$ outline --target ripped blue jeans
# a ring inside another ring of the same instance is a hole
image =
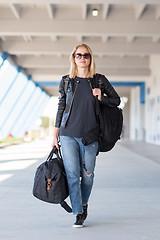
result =
[[[60,136],[60,140],[64,164],[67,176],[68,183],[71,203],[72,207],[73,214],[78,214],[83,212],[82,205],[88,203],[88,200],[92,189],[94,176],[94,172],[96,159],[96,155],[98,148],[98,143],[97,141],[92,143],[87,146],[84,146],[82,142],[82,138],[78,138],[65,136]]]

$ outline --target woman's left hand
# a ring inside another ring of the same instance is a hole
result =
[[[92,89],[93,96],[98,96],[98,100],[101,101],[102,98],[101,93],[101,89],[97,88],[93,88],[95,89]]]

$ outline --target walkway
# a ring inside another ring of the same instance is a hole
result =
[[[94,188],[91,197],[89,207],[89,215],[86,221],[84,229],[76,229],[71,227],[75,219],[73,215],[67,213],[58,205],[51,205],[38,200],[32,196],[32,189],[34,174],[38,165],[44,160],[44,158],[50,150],[51,139],[45,140],[38,140],[31,143],[25,143],[8,147],[0,150],[0,240],[7,240],[78,240],[87,239],[95,240],[99,239],[110,240],[160,240],[160,164],[152,160],[152,155],[146,157],[139,153],[137,153],[130,148],[125,148],[125,142],[119,142],[113,150],[107,153],[101,153],[98,157],[96,171]],[[159,157],[159,146],[157,146],[157,157]],[[140,146],[145,149],[145,143]],[[153,146],[148,145],[148,148]]]

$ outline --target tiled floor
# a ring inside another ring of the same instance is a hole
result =
[[[95,174],[95,181],[89,204],[89,215],[86,221],[84,229],[76,229],[72,228],[75,218],[72,214],[68,214],[58,205],[47,204],[33,197],[32,194],[33,178],[37,167],[44,159],[51,149],[51,139],[39,140],[29,143],[25,143],[8,147],[0,150],[0,240],[7,240],[69,240],[91,239],[94,240],[100,239],[113,240],[160,240],[160,165],[156,159],[159,159],[159,146],[156,146],[156,153],[154,152],[152,160],[152,145],[146,145],[141,143],[141,147],[136,146],[132,143],[119,142],[113,150],[107,153],[102,153],[98,156]]]

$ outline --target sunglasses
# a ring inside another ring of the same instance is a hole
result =
[[[76,55],[75,53],[75,58],[80,59],[82,59],[82,57],[85,59],[90,59],[91,56],[90,53],[86,53],[82,54],[81,53],[77,53]]]

